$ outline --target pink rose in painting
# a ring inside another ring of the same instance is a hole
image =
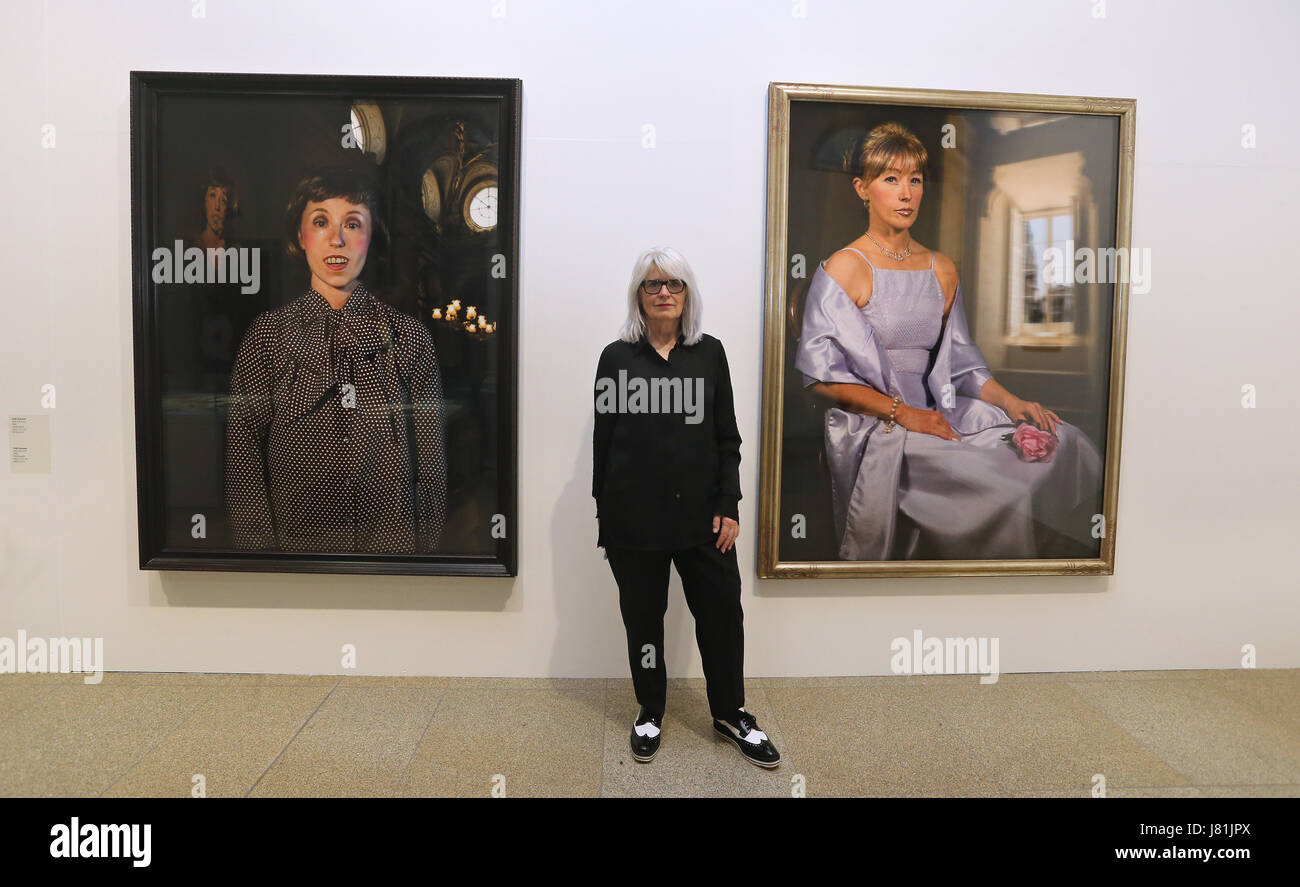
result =
[[[1021,423],[1011,437],[1011,442],[1021,453],[1023,460],[1031,462],[1050,462],[1056,450],[1058,439],[1055,435],[1039,429],[1030,423]]]

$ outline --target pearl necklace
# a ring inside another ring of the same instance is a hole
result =
[[[867,231],[865,234],[880,250],[886,256],[900,262],[910,257],[910,236],[907,244],[903,251],[896,251],[886,247],[880,243]]]

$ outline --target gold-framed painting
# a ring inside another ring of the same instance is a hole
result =
[[[1114,573],[1128,297],[1150,290],[1150,252],[1130,245],[1135,103],[1133,99],[774,83],[769,88],[766,260],[759,552],[760,578],[1092,574]]]

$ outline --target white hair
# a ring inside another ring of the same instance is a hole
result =
[[[628,290],[628,315],[619,338],[633,344],[649,333],[641,301],[640,288],[648,272],[653,268],[659,272],[681,280],[686,284],[684,304],[680,322],[685,344],[693,345],[699,342],[702,334],[702,303],[693,271],[683,256],[671,247],[650,248],[642,253],[635,262]]]

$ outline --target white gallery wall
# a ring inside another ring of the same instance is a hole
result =
[[[675,245],[694,263],[705,302],[705,327],[727,346],[743,443],[740,541],[748,675],[889,674],[892,638],[909,635],[998,637],[1002,672],[1239,667],[1243,645],[1255,645],[1259,667],[1300,667],[1300,464],[1300,401],[1295,377],[1300,316],[1295,219],[1300,212],[1298,8],[1286,0],[1235,3],[1114,0],[895,3],[770,0],[630,3],[518,0],[353,3],[334,0],[90,2],[4,0],[0,25],[5,95],[0,231],[6,273],[0,293],[0,414],[50,415],[52,473],[0,476],[0,636],[100,636],[109,670],[337,673],[344,643],[357,646],[357,674],[626,676],[627,666],[615,584],[596,546],[591,479],[592,379],[600,349],[617,335],[632,258],[648,245]],[[519,576],[509,579],[141,572],[138,568],[130,256],[128,71],[153,70],[521,77],[524,85],[519,424]],[[756,572],[767,84],[772,81],[1127,97],[1138,99],[1132,245],[1152,250],[1152,288],[1130,301],[1116,571],[1113,576],[758,581]],[[691,621],[674,574],[666,656],[672,675],[701,675]],[[55,408],[41,408],[44,384],[56,385]],[[1242,407],[1243,385],[1256,386],[1256,408]],[[656,147],[642,147],[642,125],[655,126]],[[1258,133],[1255,148],[1242,147],[1244,125]],[[55,127],[55,147],[41,146],[45,126]]]

